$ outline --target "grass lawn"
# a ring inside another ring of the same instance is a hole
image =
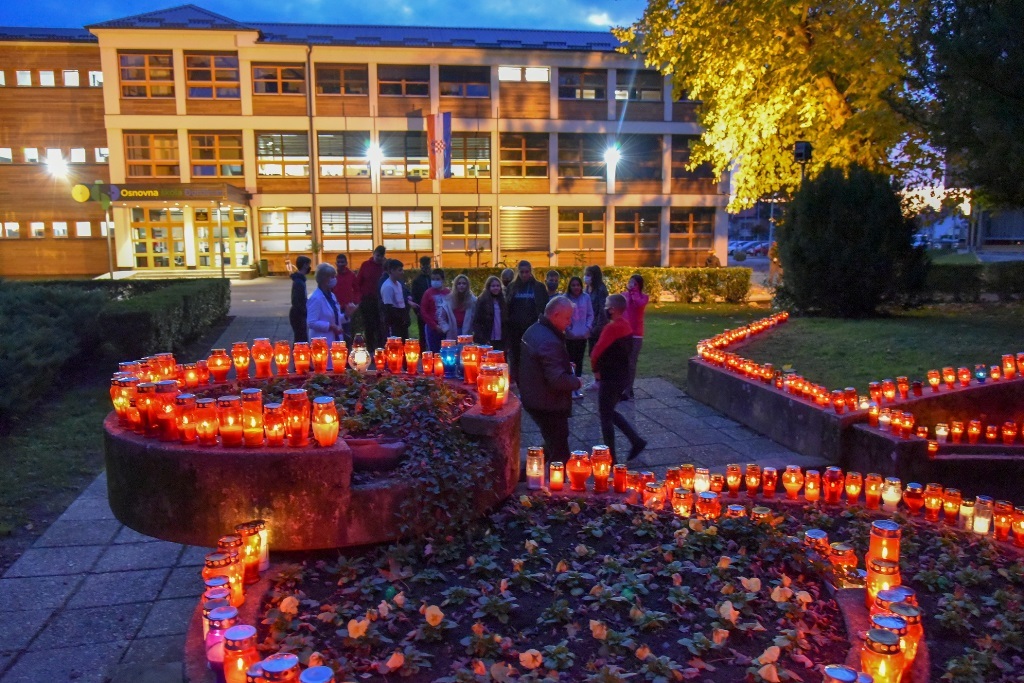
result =
[[[934,264],[950,265],[971,265],[980,263],[980,261],[975,253],[971,252],[961,253],[951,250],[932,250],[928,252],[929,257]]]

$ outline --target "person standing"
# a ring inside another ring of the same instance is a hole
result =
[[[476,298],[471,291],[468,275],[460,274],[454,279],[452,290],[446,298],[441,314],[447,320],[444,325],[447,329],[445,338],[455,339],[460,335],[472,334],[473,316],[476,302]]]
[[[423,256],[419,258],[420,271],[413,280],[410,286],[411,294],[413,301],[419,304],[422,300],[424,294],[431,286],[431,272],[432,260],[430,256]],[[413,308],[418,326],[420,349],[425,350],[428,348],[426,342],[426,323],[419,308]]]
[[[347,254],[338,254],[336,258],[337,283],[332,290],[341,310],[346,310],[349,304],[356,304],[358,299],[356,288],[356,274],[349,268]],[[350,316],[344,324],[344,340],[350,344],[352,339],[351,322]]]
[[[549,270],[546,274],[544,283],[549,298],[558,295],[558,290],[560,282],[560,274],[555,270]]]
[[[377,348],[383,346],[379,281],[383,272],[386,249],[383,245],[379,245],[373,251],[372,256],[361,264],[356,277],[357,289],[357,294],[360,298],[359,308],[363,319],[366,344],[371,353]]]
[[[633,332],[624,316],[627,305],[625,297],[618,294],[608,296],[606,305],[609,321],[602,331],[598,341],[591,353],[591,361],[595,374],[599,378],[598,409],[603,441],[609,446],[614,460],[616,456],[615,437],[615,426],[619,428],[630,442],[631,448],[627,461],[635,458],[646,448],[647,442],[638,434],[633,426],[616,409],[626,389],[629,378],[629,361],[633,344]]]
[[[473,318],[474,343],[490,345],[496,350],[505,350],[505,332],[507,325],[507,309],[503,294],[503,287],[498,277],[490,276],[486,281],[481,295],[477,298]]]
[[[355,309],[355,305],[351,302],[344,306],[340,305],[333,292],[338,283],[336,269],[327,263],[321,263],[317,268],[315,274],[316,288],[307,300],[307,314],[306,323],[310,337],[325,337],[328,343],[342,339],[344,326]]]
[[[442,329],[439,314],[443,309],[446,303],[446,299],[450,291],[444,284],[445,274],[443,269],[436,268],[431,271],[430,287],[425,291],[420,300],[420,309],[419,313],[426,328],[426,345],[420,348],[436,353],[440,352],[441,342],[446,336],[446,330]]]
[[[518,382],[519,363],[521,347],[520,343],[526,330],[538,320],[549,300],[545,286],[533,277],[531,263],[525,260],[518,263],[518,277],[507,287],[506,294],[508,329],[507,348],[510,373],[512,382]]]
[[[500,275],[500,279],[504,290],[506,291],[513,281],[516,275],[516,271],[510,268],[506,268],[501,271]]]
[[[389,259],[386,263],[386,271],[388,276],[380,286],[380,297],[383,309],[384,327],[384,336],[394,336],[401,337],[403,342],[408,336],[410,321],[409,308],[402,280],[404,276],[404,265],[396,259]]]
[[[296,260],[295,271],[289,276],[292,282],[291,293],[291,306],[289,312],[289,322],[292,328],[295,342],[309,342],[306,319],[307,315],[307,301],[306,282],[307,276],[311,269],[311,259],[306,256],[299,256]]]
[[[577,276],[572,276],[569,281],[566,293],[567,298],[574,304],[574,310],[570,325],[566,331],[566,346],[571,360],[574,364],[575,374],[578,378],[582,378],[584,357],[586,353],[587,341],[592,332],[594,316],[589,295],[585,292],[582,279]],[[582,389],[574,392],[574,398],[583,398]]]
[[[572,373],[569,356],[566,350],[564,334],[572,319],[573,305],[565,296],[556,296],[546,303],[542,317],[525,331],[519,343],[521,347],[520,382],[520,397],[523,407],[538,425],[544,442],[545,453],[549,460],[566,462],[569,457],[569,421],[572,411],[572,393],[581,387],[581,380]]]
[[[626,307],[624,317],[631,327],[633,335],[633,344],[629,359],[629,373],[627,385],[623,395],[625,400],[632,400],[634,396],[634,384],[636,375],[638,359],[643,342],[644,334],[645,308],[649,301],[649,296],[643,292],[644,284],[643,277],[638,273],[634,273],[630,278],[627,284],[627,290],[623,294],[626,301]]]
[[[584,275],[584,282],[586,286],[586,290],[590,298],[594,315],[593,327],[588,342],[589,351],[592,352],[599,338],[601,331],[608,322],[608,318],[605,305],[608,295],[608,291],[603,279],[603,272],[597,264],[586,267]],[[587,390],[595,390],[599,387],[596,380],[587,386]]]

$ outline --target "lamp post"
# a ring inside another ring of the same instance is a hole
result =
[[[806,165],[812,160],[813,150],[811,143],[806,141],[796,141],[793,148],[794,160],[801,166],[801,186],[803,183],[805,176]]]
[[[618,147],[613,145],[607,148],[604,153],[604,160],[606,164],[607,172],[607,194],[614,194],[615,190],[616,167],[621,158],[621,153]]]

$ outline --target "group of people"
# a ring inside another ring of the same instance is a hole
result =
[[[535,278],[528,260],[487,279],[479,295],[474,295],[469,278],[461,273],[448,282],[443,268],[433,268],[430,256],[420,258],[418,275],[407,286],[402,261],[386,258],[386,248],[379,245],[357,271],[350,270],[346,254],[337,255],[336,266],[321,262],[314,274],[316,288],[307,298],[305,281],[312,268],[311,259],[301,255],[295,262],[289,318],[296,341],[308,341],[311,336],[351,341],[353,315],[360,314],[368,349],[381,347],[388,336],[408,338],[413,317],[417,320],[421,349],[439,352],[442,340],[472,334],[475,343],[488,345],[507,354],[511,379],[518,386],[523,406],[539,426],[549,458],[563,461],[569,457],[568,424],[574,398],[583,398],[583,366],[588,352],[595,380],[588,388],[597,390],[602,437],[615,455],[615,426],[625,434],[630,443],[629,460],[637,456],[647,444],[616,408],[620,401],[632,399],[637,362],[643,341],[645,308],[649,300],[642,275],[634,274],[622,294],[609,294],[599,265],[587,266],[583,277],[572,276],[562,291],[560,273],[551,269],[542,283]]]

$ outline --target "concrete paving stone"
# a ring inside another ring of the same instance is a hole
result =
[[[647,414],[651,411],[663,410],[666,406],[660,400],[652,398],[647,399],[636,399],[633,401],[628,401],[623,403],[631,404],[634,410],[641,412],[643,414]]]
[[[213,548],[194,546],[186,546],[184,551],[179,559],[177,563],[177,567],[202,567],[205,563],[205,556],[214,550]]]
[[[43,627],[56,610],[53,608],[5,612],[3,620],[0,620],[0,650],[11,653],[23,650]]]
[[[692,417],[681,410],[673,408],[662,408],[657,410],[647,411],[644,415],[657,422],[664,427],[680,434],[683,430],[705,428],[707,427],[704,419]]]
[[[761,437],[758,433],[746,427],[738,426],[737,427],[725,428],[718,430],[730,439],[734,441],[741,441],[753,439]]]
[[[658,448],[656,449],[648,448],[635,459],[628,462],[629,469],[650,469],[651,467],[676,465],[685,462],[691,462],[683,457],[681,450],[677,448]]]
[[[203,594],[204,586],[201,575],[201,570],[193,566],[178,567],[172,569],[159,595],[160,599],[189,597],[197,600]]]
[[[67,520],[82,521],[101,520],[110,520],[115,518],[105,497],[81,496],[71,504],[63,514],[60,519]]]
[[[101,573],[87,576],[68,604],[68,608],[79,608],[128,603],[148,602],[156,600],[170,572],[169,568]]]
[[[727,444],[717,443],[692,446],[687,449],[687,454],[691,457],[698,466],[710,468],[736,462],[740,459],[740,455]]]
[[[92,483],[82,492],[81,496],[96,497],[106,499],[108,496],[106,471],[100,473]]]
[[[56,608],[64,604],[67,598],[82,580],[80,576],[69,575],[67,576],[53,576],[22,578],[6,578],[0,579],[0,603],[8,610],[22,610]]]
[[[807,456],[795,453],[789,453],[785,454],[774,454],[757,460],[757,462],[762,468],[767,466],[774,467],[781,473],[787,465],[797,465],[806,471],[808,469],[816,469],[822,472],[833,463],[823,458],[811,456]]]
[[[759,436],[751,439],[740,441],[733,441],[729,444],[733,449],[740,453],[752,461],[756,461],[760,458],[766,457],[770,455],[794,453],[791,450],[767,438]]]
[[[668,406],[681,409],[686,408],[691,408],[699,406],[707,407],[705,405],[681,391],[680,394],[676,396],[666,397],[659,399]]]
[[[686,448],[686,443],[677,435],[668,431],[660,431],[640,435],[647,440],[647,448],[651,449],[666,448]],[[627,448],[629,444],[628,440],[616,429],[616,440],[623,448]]]
[[[104,549],[104,546],[77,546],[75,547],[40,548],[31,548],[25,551],[6,573],[5,578],[40,576],[79,575],[89,571]]]
[[[695,446],[718,443],[725,443],[733,441],[717,429],[707,427],[703,428],[679,429],[674,431],[690,446]]]
[[[175,662],[153,663],[129,663],[120,665],[110,671],[110,683],[182,683],[184,676],[184,667],[181,661]]]
[[[193,598],[177,598],[165,600],[159,600],[154,603],[139,633],[139,637],[149,637],[185,634],[188,629],[191,618],[197,606],[197,600]]]
[[[94,568],[95,572],[111,572],[170,567],[175,566],[181,553],[183,545],[164,542],[114,545],[109,546]]]
[[[138,543],[142,543],[159,541],[159,539],[140,533],[126,526],[124,526],[118,533],[114,539],[113,543],[117,544]]]
[[[107,679],[108,666],[119,659],[126,647],[125,643],[92,643],[87,645],[57,649],[25,652],[2,678],[2,683],[38,683],[54,681],[81,683],[104,683]]]
[[[146,637],[139,637],[133,640],[121,661],[122,665],[133,663],[149,663],[156,664],[182,662],[185,643],[185,635],[177,634],[168,636]]]
[[[674,398],[686,395],[681,389],[670,382],[662,378],[639,378],[634,382],[634,387],[644,390],[650,397],[659,398]]]
[[[720,429],[741,427],[741,424],[729,418],[718,416],[708,417],[703,420],[707,426]]]
[[[55,615],[36,640],[30,645],[30,650],[39,651],[55,648],[105,643],[121,643],[126,649],[130,640],[135,637],[143,623],[151,607],[150,603],[133,603],[78,609],[66,609]]]
[[[122,526],[117,520],[94,520],[90,521],[70,520],[61,518],[51,524],[41,538],[36,541],[33,548],[90,545],[107,545]]]

